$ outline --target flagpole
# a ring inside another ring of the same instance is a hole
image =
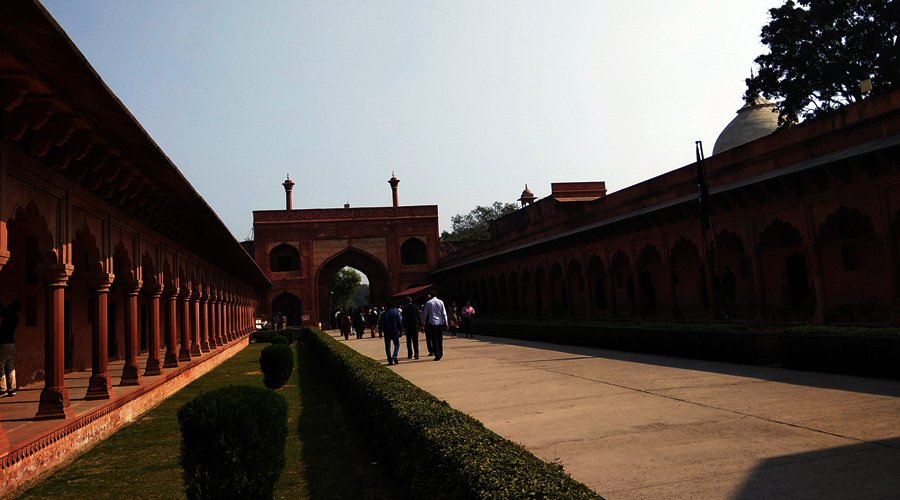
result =
[[[707,244],[707,238],[706,233],[707,229],[712,230],[712,247],[713,251],[712,282],[710,285],[715,296],[715,305],[720,313],[725,313],[722,309],[722,303],[720,295],[722,285],[720,276],[721,274],[719,254],[717,246],[717,235],[712,216],[712,208],[704,164],[705,156],[702,141],[695,141],[695,149],[697,160],[697,168],[699,199],[701,214],[701,231],[704,248]]]

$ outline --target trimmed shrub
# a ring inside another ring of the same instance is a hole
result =
[[[454,409],[381,365],[338,342],[322,331],[314,329],[301,348],[311,348],[321,360],[331,383],[340,388],[337,394],[348,413],[368,423],[358,429],[366,435],[374,455],[393,472],[402,498],[602,498],[587,487],[568,476],[560,465],[543,462],[523,447],[494,433],[477,420]]]
[[[282,396],[259,387],[241,386],[229,386],[224,388],[202,394],[182,407],[177,414],[182,436],[181,462],[184,473],[185,492],[189,499],[227,498],[272,498],[274,486],[285,464],[284,450],[287,433],[287,404]]]
[[[273,343],[262,350],[259,361],[261,370],[264,376],[263,381],[265,386],[271,389],[276,389],[281,387],[288,381],[293,369],[293,351],[289,345]]]
[[[280,334],[276,334],[268,341],[272,344],[289,345],[292,343],[290,338],[284,335]]]

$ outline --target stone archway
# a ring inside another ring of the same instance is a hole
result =
[[[375,304],[386,304],[390,298],[389,281],[386,267],[379,259],[372,255],[356,248],[350,247],[327,260],[319,268],[316,274],[317,294],[319,320],[325,325],[330,319],[330,298],[329,294],[332,276],[344,267],[352,267],[364,273],[369,280],[370,293],[371,301]]]
[[[271,304],[271,309],[273,317],[280,312],[287,319],[287,325],[299,325],[301,321],[301,300],[294,295],[288,292],[284,292],[275,297]]]

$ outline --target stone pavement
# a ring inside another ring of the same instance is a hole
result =
[[[895,381],[685,359],[479,336],[474,339],[444,337],[445,356],[439,363],[424,355],[419,361],[406,361],[405,338],[401,338],[401,363],[390,369],[513,441],[520,443],[544,460],[560,462],[573,477],[610,499],[701,498],[705,499],[812,498],[900,499],[900,381]],[[351,348],[387,364],[381,338],[347,341]],[[423,334],[420,352],[425,355]]]

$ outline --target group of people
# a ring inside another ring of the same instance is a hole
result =
[[[454,338],[461,325],[467,337],[472,338],[471,324],[475,314],[475,310],[468,301],[461,312],[458,311],[454,302],[449,314],[442,300],[434,294],[428,294],[426,302],[419,308],[408,296],[403,305],[399,302],[392,303],[387,309],[382,309],[379,313],[375,308],[371,310],[378,312],[375,322],[379,338],[383,338],[388,365],[399,364],[400,337],[406,335],[407,359],[419,359],[419,332],[424,331],[428,356],[432,356],[436,362],[443,358],[443,333],[449,330]],[[343,320],[340,325],[345,341],[350,339],[349,327],[353,325],[351,320]],[[359,328],[357,330],[357,338],[362,338]],[[368,324],[372,325],[371,319]]]
[[[351,337],[349,336],[354,335],[359,339],[363,338],[367,328],[369,329],[371,338],[375,337],[379,319],[386,312],[384,307],[371,306],[367,309],[359,308],[351,308],[345,312],[340,309],[336,310],[332,318],[332,328],[339,328],[346,341]]]
[[[15,396],[18,388],[16,379],[15,366],[15,332],[19,322],[18,316],[22,306],[18,300],[16,300],[5,306],[0,301],[0,394],[4,394],[9,397]]]

